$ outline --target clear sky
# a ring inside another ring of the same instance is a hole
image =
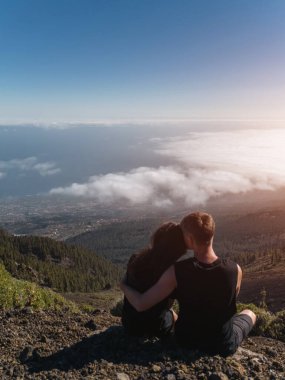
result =
[[[117,119],[192,118],[285,119],[285,0],[68,0],[0,0],[0,122],[47,121],[89,121]]]

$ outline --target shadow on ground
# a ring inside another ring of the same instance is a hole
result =
[[[177,346],[174,341],[170,339],[162,341],[157,339],[145,339],[126,336],[122,326],[113,326],[103,332],[97,333],[82,340],[53,354],[46,356],[37,355],[36,357],[26,362],[31,373],[58,369],[62,371],[68,371],[72,369],[81,369],[87,364],[102,360],[105,360],[112,363],[122,363],[142,365],[149,365],[149,363],[154,361],[175,360],[182,360],[186,363],[190,363],[198,359],[202,355],[197,351],[183,349]]]

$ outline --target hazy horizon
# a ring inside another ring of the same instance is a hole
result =
[[[32,126],[0,127],[0,197],[34,195],[62,195],[92,199],[103,205],[121,204],[138,206],[148,204],[161,209],[175,207],[176,204],[192,207],[206,203],[211,199],[229,194],[241,194],[256,190],[277,190],[285,186],[285,177],[283,173],[285,128],[261,128],[256,124],[216,124],[200,123],[172,125],[153,125],[145,128],[141,125],[110,126],[93,126],[38,128]]]

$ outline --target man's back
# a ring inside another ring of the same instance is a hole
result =
[[[236,291],[238,270],[236,264],[230,260],[219,258],[210,264],[201,263],[195,257],[187,260],[175,263],[175,272],[177,284],[177,297],[180,307],[178,320],[175,327],[176,336],[181,343],[203,347],[213,347],[229,342],[232,338],[232,332],[231,319],[236,312]]]

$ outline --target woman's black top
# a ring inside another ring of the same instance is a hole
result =
[[[173,301],[168,297],[151,308],[142,312],[138,312],[129,302],[125,296],[124,300],[122,316],[122,323],[129,334],[142,336],[143,335],[154,336],[159,334],[160,329],[164,316],[165,311],[169,309],[172,305]],[[146,291],[156,283],[162,274],[152,265],[154,264],[153,259],[154,255],[150,252],[150,254],[141,254],[141,253],[132,255],[128,263],[127,276],[127,284],[142,293]]]

